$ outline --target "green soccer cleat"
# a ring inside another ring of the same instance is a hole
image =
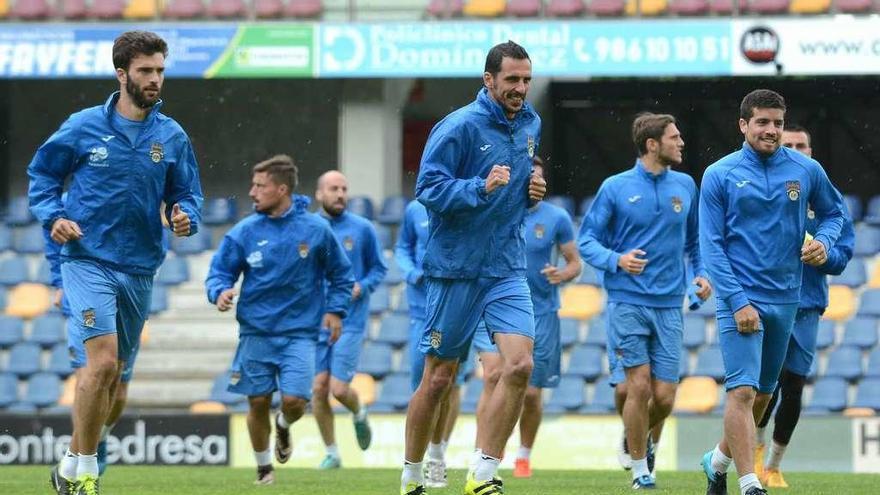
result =
[[[365,408],[364,410],[363,419],[359,420],[357,415],[354,416],[354,426],[358,444],[361,450],[367,450],[371,444],[372,434]]]
[[[99,478],[89,475],[82,475],[77,478],[75,495],[100,495]]]
[[[338,469],[342,467],[341,463],[341,459],[335,456],[327,454],[324,458],[319,465],[318,469],[324,470],[333,469]]]
[[[401,488],[400,495],[426,495],[425,487],[423,485],[416,482],[410,482],[406,484],[406,486]]]
[[[493,479],[486,481],[479,481],[475,480],[472,473],[468,473],[463,495],[503,495],[503,483],[500,477],[493,477]]]

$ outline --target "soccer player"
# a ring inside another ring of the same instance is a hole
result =
[[[347,314],[353,282],[350,263],[327,222],[319,216],[308,212],[309,198],[292,194],[297,184],[297,168],[289,156],[277,155],[254,166],[250,194],[256,213],[240,221],[227,233],[212,260],[206,283],[207,297],[222,313],[232,308],[238,292],[234,287],[241,274],[243,279],[236,309],[236,318],[240,326],[240,339],[234,360],[228,390],[248,396],[249,408],[247,423],[257,465],[257,485],[272,484],[275,480],[269,446],[272,393],[279,388],[281,392],[281,410],[275,417],[275,458],[280,463],[286,463],[292,452],[290,426],[301,418],[311,397],[319,329],[327,329],[329,342],[339,339],[343,318]]]
[[[783,456],[800,416],[803,388],[815,356],[819,320],[828,304],[828,284],[826,275],[840,275],[853,255],[854,243],[854,233],[851,218],[847,214],[847,219],[842,229],[840,238],[828,253],[828,260],[818,267],[804,266],[803,271],[800,301],[778,385],[757,428],[757,446],[755,456],[755,473],[768,488],[788,488],[787,484],[779,468]],[[781,145],[799,151],[807,156],[812,157],[811,136],[804,127],[787,125],[782,134]],[[775,415],[773,437],[766,468],[763,463],[765,450],[765,430],[778,401],[779,405]],[[815,235],[817,225],[814,211],[807,209],[806,231]]]
[[[167,44],[151,32],[129,31],[116,38],[111,52],[120,89],[103,104],[74,114],[38,149],[28,169],[30,209],[57,243],[63,244],[61,273],[73,323],[84,343],[87,361],[80,372],[74,404],[76,448],[76,494],[100,493],[97,448],[119,377],[136,348],[149,308],[154,274],[164,256],[159,205],[164,199],[166,216],[176,236],[189,236],[198,230],[202,198],[196,161],[188,137],[177,122],[159,112]],[[68,201],[61,201],[62,189],[69,177]],[[65,477],[61,485],[74,481]]]
[[[541,120],[525,100],[531,80],[531,62],[524,48],[510,41],[492,47],[487,56],[482,87],[474,102],[451,113],[433,128],[424,151],[416,186],[416,198],[427,208],[430,220],[430,231],[423,264],[427,297],[426,323],[420,349],[427,354],[423,379],[410,402],[407,415],[405,463],[401,479],[401,494],[416,495],[424,493],[422,458],[435,423],[437,408],[453,383],[459,361],[466,357],[479,320],[484,320],[501,352],[503,373],[482,417],[477,417],[481,437],[476,440],[475,468],[468,473],[464,491],[465,495],[487,495],[503,493],[502,482],[496,475],[504,446],[518,418],[531,371],[534,334],[533,309],[525,276],[526,264],[523,221],[530,203],[542,199],[546,188],[544,180],[532,174],[532,160],[540,138]]]
[[[708,483],[707,494],[727,494],[726,473],[731,461],[735,461],[742,495],[755,495],[766,493],[754,471],[755,424],[761,418],[775,388],[786,352],[799,301],[803,263],[817,267],[827,262],[829,249],[837,241],[846,218],[842,199],[817,162],[799,152],[780,146],[786,108],[784,98],[773,90],[759,89],[746,95],[740,105],[739,127],[745,138],[742,148],[713,163],[704,173],[700,202],[700,245],[704,261],[717,292],[716,320],[726,376],[727,401],[724,416],[724,433],[719,444],[703,456],[702,466]],[[812,207],[818,223],[814,239],[804,243],[808,205]]]
[[[324,173],[318,180],[316,199],[321,205],[323,216],[328,219],[333,232],[351,263],[355,282],[350,296],[351,304],[343,323],[343,331],[338,341],[330,341],[328,331],[322,330],[319,338],[316,357],[316,374],[313,387],[314,393],[313,412],[326,448],[326,455],[318,468],[329,469],[341,467],[341,459],[335,440],[333,413],[329,403],[330,393],[352,413],[358,446],[364,451],[369,447],[372,435],[368,420],[366,406],[361,403],[355,390],[349,386],[355,374],[367,324],[370,295],[383,280],[387,270],[378,241],[375,229],[369,220],[346,211],[348,196],[348,185],[346,177],[336,170]]]

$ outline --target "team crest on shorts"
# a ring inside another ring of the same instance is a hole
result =
[[[674,195],[671,199],[672,209],[673,207],[674,212],[679,213],[681,213],[683,209],[683,203],[682,199]]]
[[[151,146],[150,150],[149,155],[151,159],[154,163],[159,163],[164,156],[164,149],[162,143],[154,142]]]
[[[346,236],[343,241],[343,245],[346,250],[348,251],[352,251],[354,247],[354,241],[352,237],[350,236]]]
[[[303,242],[298,245],[298,251],[300,258],[304,259],[308,256],[309,252],[309,246],[307,243]]]
[[[437,329],[432,329],[430,336],[430,344],[432,348],[437,349],[440,347],[442,340],[442,335],[441,331]]]
[[[527,149],[528,155],[531,159],[532,158],[534,157],[535,147],[535,141],[533,136],[529,135],[527,139]]]
[[[796,180],[794,181],[786,181],[786,184],[785,184],[788,196],[791,201],[796,201],[799,199],[800,191],[800,182]]]
[[[234,386],[238,384],[240,380],[241,376],[240,372],[236,371],[230,374],[229,383],[230,385]]]
[[[542,224],[536,224],[534,230],[535,237],[538,239],[543,239],[545,232],[545,226]]]
[[[87,327],[94,327],[96,319],[96,317],[94,309],[87,309],[82,312],[83,325]]]

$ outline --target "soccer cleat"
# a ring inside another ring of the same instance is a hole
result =
[[[653,441],[649,436],[647,441],[646,450],[646,459],[648,467],[649,472],[653,475],[655,468],[656,455]]]
[[[75,495],[99,495],[100,491],[99,483],[99,479],[91,475],[87,475],[78,476],[75,487]]]
[[[706,495],[727,495],[727,473],[721,473],[712,470],[711,461],[713,452],[711,449],[703,456],[701,464],[708,483]]]
[[[618,460],[622,468],[629,471],[632,467],[632,459],[629,452],[625,435],[625,431],[619,445],[617,454]]]
[[[335,456],[328,454],[324,458],[319,465],[318,469],[326,470],[329,469],[337,469],[342,467],[341,463],[341,459]]]
[[[257,466],[257,477],[255,481],[254,480],[254,485],[270,485],[274,483],[275,479],[274,470],[272,465],[268,465],[264,466]]]
[[[106,440],[101,440],[98,445],[97,450],[97,460],[99,471],[99,476],[102,476],[106,470],[107,466],[107,444]]]
[[[513,474],[514,478],[529,478],[532,476],[532,472],[529,459],[516,459]]]
[[[754,487],[749,488],[745,493],[745,495],[765,495],[769,492],[761,488],[757,487],[752,486]]]
[[[60,473],[57,465],[51,470],[50,482],[57,495],[73,495],[75,491],[75,484],[74,482],[63,477]]]
[[[759,479],[762,480],[764,479],[764,459],[766,448],[765,444],[757,444],[754,454],[754,472]]]
[[[406,486],[401,488],[400,495],[426,495],[425,487],[423,485],[416,482],[410,482],[406,484]]]
[[[425,485],[428,488],[444,488],[448,487],[446,464],[442,461],[429,458],[425,463],[424,467]]]
[[[281,464],[287,463],[292,453],[292,448],[290,436],[290,428],[283,428],[278,424],[278,420],[281,414],[280,411],[276,417],[275,426],[276,426],[275,445],[274,453],[276,460]]]
[[[786,482],[780,470],[778,469],[767,469],[764,473],[764,477],[760,478],[763,484],[770,488],[788,488],[789,486]]]
[[[486,481],[479,481],[475,480],[472,473],[468,473],[464,490],[464,495],[503,495],[503,483],[500,477],[493,477],[493,479]]]
[[[649,489],[656,489],[656,484],[653,478],[649,475],[643,475],[639,477],[632,480],[632,490]]]
[[[354,416],[354,426],[358,444],[361,450],[367,450],[371,444],[372,434],[371,428],[368,421],[366,410],[364,410],[363,419],[359,420],[357,415]]]

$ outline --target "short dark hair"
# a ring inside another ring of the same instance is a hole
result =
[[[804,127],[800,125],[796,124],[787,124],[783,127],[785,132],[800,132],[804,133],[807,137],[808,144],[811,144],[812,138],[810,132]]]
[[[667,114],[656,114],[649,112],[644,112],[637,115],[632,124],[632,139],[639,156],[643,156],[648,152],[646,143],[648,139],[660,140],[665,132],[666,127],[670,124],[675,124],[676,120],[674,116]]]
[[[253,168],[253,174],[260,173],[265,173],[270,177],[272,181],[278,185],[287,185],[291,193],[298,186],[298,169],[293,160],[289,155],[279,154],[256,164]]]
[[[521,45],[509,40],[509,41],[495,45],[489,52],[486,59],[484,71],[489,73],[494,76],[500,72],[503,58],[506,57],[518,60],[530,59],[529,55]]]
[[[747,121],[751,119],[754,114],[754,109],[759,108],[780,109],[785,113],[786,107],[785,101],[782,95],[774,91],[766,89],[757,89],[747,94],[743,99],[740,106],[740,118]]]
[[[128,70],[132,59],[139,55],[145,55],[150,56],[156,53],[162,53],[163,57],[167,57],[168,53],[168,47],[166,42],[156,34],[152,32],[135,30],[125,32],[115,39],[112,50],[112,55],[114,68]]]

